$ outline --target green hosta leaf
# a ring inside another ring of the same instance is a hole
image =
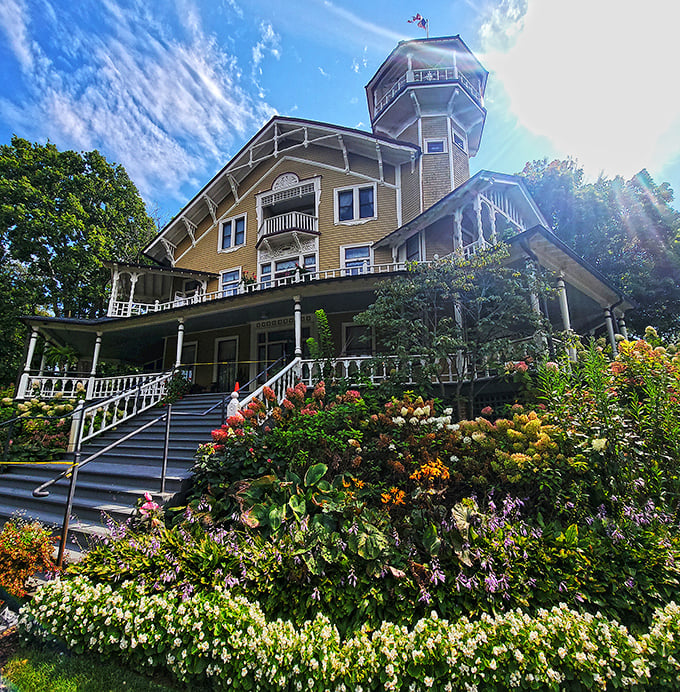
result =
[[[423,543],[426,550],[432,555],[438,555],[441,545],[441,541],[438,536],[435,524],[430,524],[425,532],[423,539]]]
[[[293,495],[290,499],[288,503],[291,508],[295,514],[299,517],[305,514],[306,510],[306,503],[304,498],[297,495]]]
[[[575,524],[571,524],[568,528],[564,535],[567,545],[572,546],[577,545],[578,541],[578,526]]]
[[[269,512],[268,516],[270,525],[274,531],[278,530],[281,526],[284,518],[285,518],[285,506],[281,507],[273,507]]]
[[[321,480],[326,473],[328,469],[327,465],[323,463],[317,463],[309,468],[305,476],[304,482],[307,487],[315,485]]]

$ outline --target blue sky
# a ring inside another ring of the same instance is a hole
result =
[[[275,113],[368,129],[364,85],[399,40],[425,36],[406,20],[418,11],[430,20],[431,36],[459,34],[491,73],[486,95],[487,123],[479,154],[472,161],[472,172],[485,168],[514,174],[533,158],[575,156],[592,179],[602,172],[629,176],[646,166],[657,182],[669,181],[680,198],[680,91],[675,84],[680,62],[676,39],[680,5],[672,0],[487,0],[362,0],[0,0],[0,143],[9,142],[12,134],[77,150],[99,149],[109,160],[124,164],[150,208],[167,221]]]

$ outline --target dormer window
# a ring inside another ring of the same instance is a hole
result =
[[[363,185],[346,188],[336,189],[335,194],[335,224],[344,223],[348,224],[355,223],[362,223],[369,220],[377,218],[375,199],[375,184]]]
[[[229,251],[245,244],[246,230],[246,216],[244,215],[227,219],[220,224],[220,238],[221,240],[220,251]]]

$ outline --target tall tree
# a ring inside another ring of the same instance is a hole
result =
[[[10,145],[0,145],[0,254],[22,265],[34,290],[42,294],[42,302],[57,316],[95,317],[102,309],[105,301],[107,275],[102,269],[102,261],[109,260],[134,261],[155,230],[136,188],[122,166],[109,163],[99,152],[60,151],[51,143],[44,145],[13,137]]]
[[[680,333],[680,213],[672,207],[673,193],[667,182],[657,186],[647,171],[643,170],[628,181],[621,177],[609,178],[602,176],[593,183],[585,183],[582,169],[573,159],[550,161],[546,159],[528,163],[520,175],[524,176],[528,188],[557,235],[622,289],[638,304],[626,319],[636,333],[642,334],[647,325],[655,326],[664,335],[672,337]]]
[[[19,315],[37,313],[88,318],[101,314],[105,305],[108,275],[102,264],[108,260],[135,261],[155,230],[153,222],[146,212],[143,200],[122,166],[110,163],[98,152],[59,151],[53,144],[32,143],[15,136],[9,145],[0,146],[0,316],[4,335],[10,335],[0,349],[0,382],[13,379],[24,333],[18,321]]]
[[[509,254],[507,246],[500,244],[492,249],[479,252],[469,258],[457,255],[425,264],[413,264],[406,275],[380,282],[376,288],[376,301],[355,318],[355,322],[372,327],[375,333],[379,353],[388,354],[402,361],[410,361],[415,353],[422,356],[422,374],[425,382],[440,381],[445,362],[449,361],[457,376],[460,416],[470,415],[474,409],[474,369],[496,368],[511,359],[533,355],[537,348],[533,341],[523,339],[533,336],[539,327],[544,327],[536,313],[532,311],[528,297],[532,290],[542,292],[546,287],[528,284],[538,280],[506,264]],[[461,387],[467,380],[473,380],[467,390],[468,410],[461,397]]]

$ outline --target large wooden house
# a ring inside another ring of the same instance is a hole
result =
[[[511,242],[513,262],[545,266],[554,272],[557,291],[549,303],[535,305],[561,329],[606,334],[615,348],[615,332],[625,332],[624,313],[629,306],[622,294],[549,232],[548,224],[518,177],[483,170],[470,177],[469,159],[478,151],[485,121],[484,95],[488,74],[459,36],[400,42],[366,86],[372,132],[291,117],[273,117],[185,206],[145,249],[152,266],[112,263],[111,295],[107,315],[93,320],[34,317],[26,320],[33,331],[17,396],[48,395],[63,384],[44,372],[36,346],[40,335],[49,343],[71,345],[81,356],[80,369],[91,375],[84,384],[91,399],[113,394],[137,380],[119,379],[113,384],[98,377],[99,358],[142,366],[146,372],[162,373],[181,367],[198,391],[229,391],[236,381],[249,382],[275,361],[284,364],[304,356],[304,339],[314,335],[314,311],[322,307],[329,317],[338,356],[346,363],[370,355],[374,345],[352,318],[372,302],[376,282],[404,270],[407,262],[425,262],[457,252],[469,255],[496,241],[501,232]]]

